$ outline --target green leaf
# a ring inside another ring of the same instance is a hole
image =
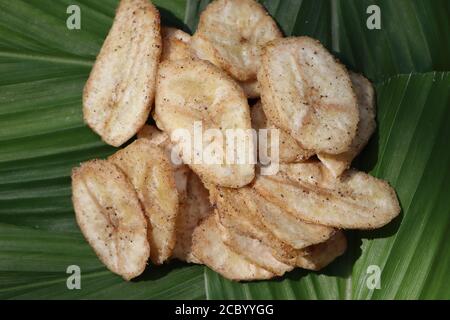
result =
[[[313,299],[351,298],[364,299],[407,298],[449,298],[450,241],[450,205],[445,197],[450,192],[450,149],[448,144],[450,112],[450,74],[445,72],[395,76],[399,73],[422,72],[437,70],[450,70],[449,5],[445,0],[426,1],[414,0],[380,1],[302,0],[261,0],[286,35],[309,35],[320,40],[352,68],[377,81],[378,111],[378,132],[356,163],[361,168],[389,181],[397,190],[403,210],[401,217],[381,230],[372,232],[349,232],[350,244],[348,252],[329,267],[319,273],[296,270],[277,280],[239,284],[228,281],[206,268],[178,263],[160,267],[149,266],[142,276],[128,283],[104,268],[81,235],[75,221],[70,195],[70,174],[73,167],[85,160],[109,156],[116,149],[106,145],[82,123],[81,92],[97,54],[111,25],[118,0],[93,1],[89,0],[0,0],[0,151],[0,298],[19,299],[29,298],[166,299],[200,299],[204,298]],[[209,1],[201,0],[156,0],[164,24],[195,30],[199,14]],[[382,30],[366,29],[366,9],[372,3],[381,7]],[[66,7],[73,4],[81,6],[82,30],[68,30]],[[71,265],[79,265],[82,273],[81,290],[68,290],[66,268]],[[368,279],[367,268],[377,264],[382,270],[381,290],[369,290],[365,284]]]

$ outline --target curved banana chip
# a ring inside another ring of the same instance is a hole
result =
[[[148,117],[154,97],[157,71],[161,53],[160,17],[156,8],[147,0],[122,0],[117,10],[115,20],[99,54],[84,89],[83,96],[83,113],[85,122],[109,144],[118,147],[135,135],[138,130],[144,125]]]
[[[311,162],[286,165],[280,165],[280,170],[276,176],[257,176],[254,185],[255,190],[268,200],[301,219],[313,223],[334,227],[348,229],[372,229],[381,227],[387,224],[399,214],[400,208],[395,192],[388,183],[373,177],[365,173],[352,170],[347,171],[338,179],[334,178],[326,168],[319,162]]]
[[[179,198],[179,211],[176,224],[176,242],[172,256],[177,259],[191,263],[201,263],[192,253],[192,235],[199,222],[214,211],[209,201],[209,193],[197,175],[184,164],[173,164],[175,172],[175,180]],[[138,137],[146,139],[155,144],[164,148],[169,156],[172,151],[172,144],[168,135],[153,126],[145,125],[138,133]]]
[[[213,208],[210,203],[208,190],[204,187],[201,181],[195,173],[189,170],[187,181],[187,193],[185,199],[181,200],[179,213],[177,223],[177,238],[176,245],[174,249],[173,256],[177,259],[191,263],[202,263],[192,254],[193,233],[195,229],[203,219],[212,214]]]
[[[256,79],[256,74],[260,64],[260,57],[261,47],[270,41],[282,37],[282,33],[278,28],[275,22],[270,16],[262,5],[253,0],[216,0],[207,6],[207,7],[201,14],[197,30],[192,38],[192,47],[197,56],[201,59],[207,60],[224,70],[236,79],[240,81],[248,81]]]
[[[223,243],[221,238],[216,215],[209,215],[195,230],[193,236],[193,247],[192,245],[193,254],[203,263],[229,280],[241,281],[260,280],[273,278],[275,275],[267,270],[260,267],[250,262],[246,259],[235,252]]]
[[[349,168],[354,158],[358,155],[368,142],[370,138],[375,130],[376,126],[375,115],[376,117],[374,90],[370,81],[363,76],[350,71],[349,75],[356,94],[358,105],[360,118],[355,138],[353,140],[348,151],[341,154],[333,155],[335,154],[318,153],[317,155],[319,159],[331,172],[336,177],[340,176],[345,170]]]
[[[285,273],[291,271],[294,267],[293,265],[289,265],[278,260],[273,254],[271,248],[259,240],[240,233],[237,230],[224,227],[219,222],[219,228],[223,242],[235,252],[244,257],[251,262],[269,271],[278,276],[281,276]]]
[[[204,182],[235,188],[241,187],[251,182],[254,177],[254,145],[248,103],[241,89],[232,79],[219,69],[206,61],[198,60],[164,61],[160,64],[154,117],[159,128],[171,135],[171,140],[180,151],[183,162],[189,165],[193,171],[199,175]]]
[[[151,143],[146,139],[138,139],[124,149],[120,150],[110,157],[109,160],[116,165],[127,175],[134,187],[141,202],[148,221],[149,230],[148,234],[151,250],[151,259],[154,264],[161,264],[171,256],[176,240],[176,223],[179,207],[178,193],[176,187],[173,167],[170,165],[170,161],[163,149]]]
[[[177,60],[190,58],[192,56],[190,47],[191,37],[190,35],[183,31],[175,28],[169,27],[162,27],[162,34],[163,48],[161,57],[161,61],[170,60]]]
[[[350,79],[345,67],[336,61],[334,57],[317,41],[308,37],[276,39],[265,46],[261,58],[261,67],[258,73],[258,78],[261,88],[261,97],[264,111],[268,119],[276,126],[286,131],[299,142],[303,148],[310,150],[332,154],[338,154],[348,151],[355,135],[359,119],[358,110],[355,94],[352,88]]]
[[[147,224],[137,195],[133,187],[125,175],[113,164],[104,160],[94,160],[82,164],[80,168],[75,168],[72,173],[72,198],[78,224],[84,236],[99,258],[106,266],[111,271],[122,276],[125,280],[129,280],[141,274],[144,270],[150,253],[150,249],[147,237]]]
[[[224,227],[236,233],[255,239],[257,239],[267,247],[271,249],[271,254],[275,256],[278,260],[287,264],[292,263],[295,258],[296,254],[294,249],[286,243],[282,241],[274,235],[270,227],[264,226],[256,212],[255,204],[242,196],[240,192],[243,189],[218,188],[214,189],[210,188],[211,201],[217,208],[218,222]]]
[[[322,243],[317,244],[304,249],[300,251],[296,261],[296,266],[305,269],[317,271],[323,268],[329,264],[333,261],[338,257],[345,253],[347,246],[347,241],[345,236],[343,232],[339,230],[328,240]]]
[[[300,144],[285,131],[273,125],[266,117],[260,101],[251,107],[251,114],[252,124],[253,128],[257,130],[264,129],[277,129],[279,132],[279,140],[278,144],[279,150],[279,159],[280,163],[286,163],[301,162],[306,160],[315,154],[313,151],[304,149]],[[267,154],[272,156],[271,145],[272,145],[271,140],[272,138],[270,134],[268,134],[267,139]]]

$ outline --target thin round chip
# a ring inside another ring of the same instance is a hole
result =
[[[176,60],[189,58],[192,56],[190,47],[191,37],[190,35],[183,31],[175,28],[167,27],[163,27],[162,29],[163,51],[162,49],[161,61],[170,60]]]
[[[220,236],[220,231],[218,227],[217,217],[214,215],[209,215],[195,230],[193,236],[193,254],[203,263],[226,278],[231,280],[240,281],[261,280],[273,278],[275,275],[267,270],[260,267],[250,262],[224,244]]]
[[[338,230],[329,240],[322,243],[308,247],[300,251],[296,261],[296,266],[304,269],[317,271],[323,268],[329,264],[333,261],[338,257],[345,253],[347,246],[347,241],[343,231]]]
[[[138,139],[127,147],[117,152],[108,159],[120,168],[129,178],[135,189],[144,209],[145,214],[148,219],[148,225],[149,229],[148,236],[151,248],[151,261],[156,264],[161,264],[171,256],[176,240],[176,223],[179,206],[179,201],[175,181],[175,173],[173,168],[170,164],[170,160],[163,149],[153,144],[148,139]]]
[[[276,176],[257,176],[254,185],[255,190],[266,199],[301,219],[309,222],[338,228],[351,229],[372,229],[384,226],[397,216],[400,211],[400,206],[394,191],[387,182],[373,177],[365,173],[354,170],[348,170],[338,179],[334,178],[326,168],[319,162],[311,162],[286,165],[280,165],[280,170]]]
[[[358,155],[368,142],[376,127],[375,115],[376,117],[374,89],[370,81],[363,76],[352,72],[349,72],[351,80],[356,94],[358,105],[360,118],[355,138],[353,140],[349,150],[341,154],[333,155],[335,154],[318,153],[317,155],[319,159],[330,171],[335,177],[340,176],[345,170],[349,168],[354,158]]]
[[[203,60],[178,60],[164,62],[160,65],[156,99],[155,117],[158,127],[169,134],[173,143],[180,151],[183,162],[189,165],[205,182],[228,187],[241,187],[251,182],[254,177],[254,150],[253,133],[251,129],[249,105],[239,85],[222,71],[213,65]]]
[[[264,7],[260,4],[253,0],[216,0],[207,6],[207,7],[201,14],[197,30],[192,38],[192,47],[198,57],[211,62],[227,72],[239,81],[247,81],[256,79],[256,74],[259,67],[261,47],[269,41],[283,37],[275,22],[268,14]]]
[[[266,154],[271,157],[275,157],[272,150],[272,143],[278,147],[278,155],[280,163],[285,163],[302,162],[314,155],[314,151],[304,149],[292,136],[282,129],[278,128],[271,123],[266,117],[260,101],[251,107],[251,113],[252,125],[255,130],[266,129],[270,129],[267,133],[267,139],[266,143],[267,149]],[[273,143],[272,140],[272,130],[278,130],[278,143]]]
[[[336,154],[348,151],[356,132],[359,117],[356,99],[349,76],[344,66],[337,62],[333,56],[316,40],[306,37],[276,39],[265,47],[261,59],[261,67],[258,73],[258,78],[261,88],[261,95],[264,111],[269,121],[278,127],[285,130],[300,143],[303,148],[317,152],[325,152],[331,154]]]
[[[115,20],[99,54],[84,89],[83,98],[83,113],[85,122],[109,144],[117,147],[129,140],[146,122],[154,99],[156,75],[161,53],[160,19],[158,10],[147,0],[122,0],[117,10]]]
[[[150,252],[150,248],[147,239],[147,223],[135,190],[125,175],[113,164],[104,160],[94,160],[82,164],[80,168],[75,168],[72,173],[72,199],[78,224],[84,236],[99,258],[106,266],[111,271],[122,276],[125,280],[129,280],[139,275],[144,271]]]

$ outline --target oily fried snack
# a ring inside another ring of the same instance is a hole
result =
[[[105,41],[84,89],[83,96],[83,112],[85,122],[109,144],[117,147],[121,145],[133,136],[144,124],[148,117],[154,97],[157,69],[161,53],[160,19],[158,10],[147,0],[122,0],[117,10],[113,25]]]
[[[179,205],[178,193],[176,187],[173,167],[170,165],[170,161],[163,149],[151,143],[146,139],[138,139],[124,149],[120,150],[110,157],[109,160],[116,165],[127,175],[134,187],[141,202],[148,221],[149,230],[148,234],[151,250],[151,261],[156,264],[161,264],[171,256],[176,240],[176,222],[178,213]]]
[[[320,225],[308,223],[291,214],[265,199],[252,188],[243,188],[239,190],[246,203],[252,202],[255,209],[254,211],[264,225],[279,239],[294,249],[302,249],[306,247],[326,241],[335,234],[336,229]]]
[[[279,151],[279,159],[280,163],[289,163],[305,161],[309,158],[314,155],[313,151],[304,149],[294,138],[285,131],[274,126],[266,117],[260,101],[259,101],[254,105],[252,106],[251,111],[252,127],[256,130],[265,129],[278,130],[279,142],[278,141]],[[268,155],[272,155],[271,146],[271,141],[272,135],[268,131],[267,142],[267,151]]]
[[[191,36],[185,32],[181,30],[175,28],[167,27],[162,27],[162,34],[163,48],[161,57],[161,61],[170,60],[177,60],[189,58],[192,56],[190,48]]]
[[[72,199],[78,224],[84,236],[99,258],[106,266],[111,271],[122,276],[125,280],[129,280],[139,275],[144,271],[150,252],[150,248],[147,239],[147,224],[136,193],[133,187],[123,172],[110,162],[102,160],[94,160],[82,164],[80,168],[75,168],[72,173]]]
[[[240,281],[260,280],[274,278],[274,274],[250,262],[246,259],[235,252],[224,244],[220,236],[220,232],[215,215],[209,215],[195,230],[193,236],[192,252],[199,260],[213,270],[221,274],[222,276],[231,280]]]
[[[317,244],[306,248],[300,251],[296,261],[296,266],[304,269],[313,270],[317,271],[323,268],[329,264],[338,257],[342,255],[346,251],[347,245],[347,241],[344,232],[338,230],[330,239],[322,243]]]
[[[323,153],[319,153],[317,156],[321,161],[331,172],[336,177],[340,176],[344,170],[349,168],[353,160],[361,151],[368,142],[376,127],[375,114],[376,116],[374,92],[371,82],[361,75],[351,72],[349,74],[354,90],[356,94],[360,118],[355,138],[353,140],[348,151],[337,155]]]
[[[271,248],[259,240],[241,233],[235,229],[224,227],[219,222],[219,228],[223,242],[231,249],[251,262],[273,273],[278,276],[282,276],[286,272],[291,271],[294,267],[293,265],[289,265],[280,261],[274,256],[272,248]]]
[[[209,186],[211,201],[217,208],[218,219],[221,225],[228,229],[239,233],[244,236],[248,236],[252,238],[261,241],[266,247],[271,248],[271,253],[279,260],[287,264],[292,264],[296,256],[296,252],[293,248],[276,237],[271,230],[271,229],[263,224],[256,212],[255,203],[248,201],[241,195],[240,189],[220,188],[218,187],[214,188]]]
[[[208,191],[195,173],[187,166],[182,164],[178,165],[172,162],[175,172],[175,180],[179,198],[179,211],[176,224],[176,242],[172,256],[180,260],[192,263],[200,263],[196,257],[192,253],[192,236],[193,232],[201,220],[212,213],[212,207],[209,201],[209,195]],[[172,144],[168,135],[153,126],[145,125],[138,133],[138,137],[146,139],[155,144],[164,148],[169,156],[171,154]]]
[[[384,226],[399,214],[400,208],[395,192],[388,183],[373,177],[365,173],[354,170],[348,170],[338,179],[334,178],[326,168],[319,162],[310,162],[285,165],[280,165],[280,170],[276,176],[257,176],[254,185],[255,190],[266,199],[301,219],[313,223],[334,227],[348,229],[372,229]]]
[[[201,181],[195,173],[189,170],[187,177],[186,197],[180,200],[180,209],[177,221],[177,237],[176,245],[173,252],[173,257],[191,263],[201,263],[192,253],[192,240],[193,232],[203,218],[204,219],[214,211],[209,201],[209,194],[207,189],[203,185]]]
[[[216,0],[207,6],[207,7],[201,14],[197,30],[192,38],[192,49],[200,59],[208,60],[228,73],[237,80],[242,81],[247,81],[256,79],[256,74],[260,64],[260,55],[261,47],[273,39],[281,38],[282,34],[278,28],[275,22],[268,14],[262,5],[253,0]]]
[[[203,60],[193,60],[166,61],[160,64],[157,88],[155,113],[154,117],[159,127],[170,135],[175,147],[179,149],[184,163],[188,164],[193,171],[199,175],[204,182],[230,187],[241,187],[251,182],[254,177],[254,146],[251,128],[249,107],[241,88],[228,76],[222,71],[213,65]],[[195,134],[197,125],[204,134]],[[214,136],[206,134],[208,129],[213,129]],[[234,159],[228,157],[229,152],[234,155]],[[230,131],[237,134],[233,137],[229,135]],[[201,147],[196,143],[195,139],[200,140]],[[243,146],[242,150],[237,149]]]
[[[317,152],[323,152],[331,154],[338,154],[348,151],[356,132],[359,117],[356,99],[346,68],[335,60],[333,56],[317,41],[308,37],[294,37],[274,40],[265,46],[261,58],[261,67],[258,73],[258,78],[261,88],[261,97],[264,111],[268,119],[276,126],[284,130],[297,140],[303,148]]]

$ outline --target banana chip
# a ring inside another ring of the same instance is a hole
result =
[[[209,201],[209,193],[197,175],[185,165],[173,165],[175,172],[175,178],[179,199],[179,211],[176,224],[176,244],[172,256],[177,259],[191,263],[201,263],[192,253],[192,235],[199,222],[213,212],[213,209]],[[147,139],[152,143],[164,148],[169,156],[172,150],[172,144],[167,134],[158,130],[156,127],[146,125],[138,133],[138,137]]]
[[[219,221],[221,225],[228,229],[254,239],[257,239],[267,247],[271,248],[272,254],[279,260],[287,264],[291,263],[296,256],[295,249],[282,241],[274,235],[270,227],[266,227],[261,221],[256,212],[255,204],[244,197],[240,192],[243,189],[218,188],[214,189],[210,188],[211,200],[216,207]]]
[[[317,271],[323,268],[329,264],[338,257],[342,255],[346,251],[347,245],[347,241],[345,236],[342,231],[337,231],[330,239],[322,243],[315,245],[309,247],[302,250],[298,256],[296,262],[296,266],[304,269],[313,270]]]
[[[196,174],[191,171],[188,173],[187,184],[187,191],[186,198],[181,200],[179,213],[177,223],[177,239],[173,254],[173,257],[177,258],[180,260],[192,263],[201,263],[192,253],[192,238],[195,228],[199,225],[200,221],[210,215],[214,211],[209,201],[209,195],[208,191],[204,186]]]
[[[250,262],[246,259],[235,252],[223,243],[217,221],[215,215],[209,215],[195,230],[193,236],[193,247],[192,245],[193,254],[203,263],[226,278],[237,281],[241,281],[260,280],[273,278],[275,275],[267,270],[260,267]]]
[[[141,274],[144,270],[150,253],[150,249],[147,237],[147,224],[136,193],[133,187],[123,172],[110,162],[102,160],[94,160],[82,164],[80,168],[75,168],[72,173],[72,198],[78,224],[84,236],[96,253],[99,258],[106,266],[111,271],[122,276],[125,280],[129,280]]]
[[[197,30],[192,38],[192,46],[193,50],[200,59],[208,60],[214,64],[227,72],[239,81],[248,81],[256,79],[256,74],[260,64],[260,53],[261,49],[268,41],[283,37],[275,22],[268,14],[262,5],[253,0],[216,0],[207,6],[207,7],[201,14]]]
[[[277,129],[279,133],[279,140],[278,144],[279,150],[279,159],[280,163],[289,163],[305,161],[309,158],[314,155],[314,152],[309,150],[304,149],[300,144],[285,131],[274,126],[266,117],[260,101],[251,107],[251,114],[252,124],[253,128],[257,130],[264,129]],[[272,136],[268,132],[267,141],[267,154],[272,155],[271,147],[272,143],[271,142]]]
[[[268,270],[278,276],[281,276],[285,273],[292,270],[295,266],[286,264],[280,261],[275,257],[271,248],[259,240],[243,234],[241,234],[234,229],[227,228],[219,224],[219,230],[220,230],[223,242],[234,251],[256,265]]]
[[[354,170],[348,170],[338,179],[334,178],[326,168],[319,162],[312,162],[284,165],[280,165],[280,172],[274,176],[257,176],[254,185],[255,190],[266,199],[301,219],[313,223],[334,227],[348,229],[372,229],[382,227],[396,217],[400,211],[400,207],[395,192],[387,182],[377,179],[365,173]]]
[[[191,36],[185,32],[181,30],[175,28],[167,27],[162,27],[162,34],[163,48],[161,57],[161,61],[170,60],[177,60],[189,58],[192,56],[190,48]]]
[[[287,132],[298,141],[303,148],[310,150],[332,154],[338,154],[348,151],[355,135],[359,119],[357,103],[346,68],[337,62],[331,54],[317,41],[307,37],[297,37],[274,40],[265,46],[261,58],[261,67],[258,73],[258,78],[261,88],[261,97],[264,110],[267,117],[273,124]]]
[[[148,117],[154,97],[157,69],[161,53],[160,17],[156,8],[147,0],[122,0],[119,5],[113,25],[105,41],[84,89],[83,98],[83,112],[85,122],[109,144],[117,147],[121,145],[133,136],[144,124]]]
[[[149,230],[148,234],[151,250],[151,261],[156,264],[161,264],[171,256],[176,240],[176,223],[179,206],[179,200],[175,182],[174,171],[167,156],[163,149],[151,143],[146,139],[138,139],[124,149],[120,150],[110,157],[109,160],[120,168],[127,175],[134,187],[141,202],[148,221]]]
[[[349,168],[354,158],[358,155],[368,142],[376,128],[375,113],[376,113],[375,106],[374,91],[371,82],[361,75],[351,72],[350,73],[350,78],[356,94],[358,105],[360,118],[355,138],[354,138],[349,150],[341,154],[333,155],[332,154],[320,153],[317,156],[321,161],[331,172],[336,177],[340,176],[345,170]]]
[[[159,128],[171,135],[172,142],[180,151],[183,162],[189,165],[193,171],[199,175],[204,182],[233,188],[241,187],[251,182],[254,177],[254,144],[251,129],[249,106],[241,88],[229,77],[222,71],[206,61],[198,60],[163,61],[160,66],[157,88],[156,105],[154,117]],[[231,153],[235,158],[227,157]],[[230,136],[230,132],[237,135]]]

